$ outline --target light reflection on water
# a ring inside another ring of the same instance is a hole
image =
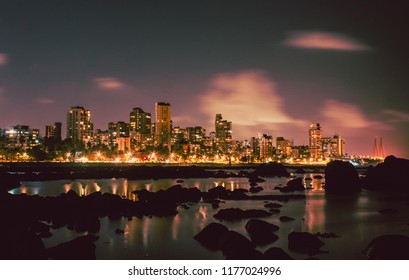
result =
[[[312,178],[305,181],[306,186],[311,183],[311,189],[305,191],[307,200],[291,200],[282,204],[281,214],[263,219],[280,226],[277,234],[280,239],[272,244],[258,247],[261,252],[273,246],[280,247],[296,258],[302,259],[308,256],[287,251],[287,235],[293,231],[320,232],[333,232],[341,237],[323,240],[326,244],[322,249],[330,252],[316,256],[322,259],[364,259],[362,252],[371,239],[381,234],[408,234],[409,206],[404,203],[398,204],[391,200],[382,199],[379,194],[364,192],[354,196],[334,196],[326,195],[322,188],[323,179],[312,179],[315,174],[305,174],[303,178]],[[195,203],[188,209],[178,208],[179,213],[173,217],[153,217],[133,218],[130,222],[125,218],[114,220],[101,217],[101,228],[96,252],[99,259],[219,259],[224,258],[220,252],[210,252],[192,238],[210,222],[219,222],[212,217],[219,210],[212,208],[211,204]],[[144,189],[155,191],[177,184],[174,179],[149,180],[102,179],[96,180],[55,181],[43,182],[24,182],[21,188],[9,191],[14,194],[21,193],[58,196],[61,192],[72,190],[86,195],[95,191],[114,193],[130,199],[136,199],[132,191]],[[184,187],[195,187],[203,191],[220,185],[232,190],[239,188],[250,189],[248,178],[226,178],[220,179],[200,178],[198,179],[186,179],[180,184]],[[44,240],[45,245],[49,247],[74,238],[78,234],[65,228],[53,230],[53,237]],[[220,204],[220,208],[238,207],[242,209],[264,209],[264,201],[228,201]],[[258,184],[265,189],[261,194],[280,194],[274,187],[285,184],[290,178],[267,178],[265,182]],[[222,221],[229,229],[238,231],[248,237],[244,227],[247,220],[231,222]],[[378,209],[398,208],[398,214],[391,216],[379,214]],[[283,223],[278,220],[280,215],[292,216],[296,221]],[[117,228],[124,230],[124,234],[114,234]]]

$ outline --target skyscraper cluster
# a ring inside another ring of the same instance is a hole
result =
[[[185,159],[189,157],[204,159],[227,157],[231,157],[247,161],[267,161],[294,158],[294,159],[305,158],[316,160],[327,158],[338,158],[345,155],[345,140],[337,134],[331,137],[323,137],[320,123],[312,123],[308,131],[309,141],[308,146],[294,146],[293,141],[280,136],[274,139],[272,135],[261,133],[249,140],[241,141],[233,140],[233,123],[223,118],[222,114],[215,114],[214,131],[207,133],[205,128],[198,126],[184,128],[172,125],[171,104],[164,102],[155,102],[155,117],[153,121],[151,114],[138,107],[131,109],[129,116],[129,122],[123,121],[109,122],[106,129],[94,129],[90,110],[80,106],[71,106],[66,113],[66,137],[63,141],[61,134],[62,123],[57,122],[52,125],[47,125],[44,139],[39,138],[39,129],[31,129],[27,126],[18,125],[9,130],[0,130],[0,135],[3,139],[1,148],[14,147],[25,149],[31,149],[35,147],[44,147],[45,152],[52,152],[58,154],[58,151],[80,151],[85,154],[92,151],[109,151],[109,155],[137,153],[141,156],[154,152],[164,155],[180,156]]]

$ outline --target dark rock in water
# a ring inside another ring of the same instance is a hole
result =
[[[42,260],[47,259],[47,254],[46,249],[43,242],[40,237],[35,234],[34,232],[23,229],[15,228],[3,228],[0,232],[0,259],[5,260]]]
[[[115,231],[116,234],[124,234],[124,230],[117,228]]]
[[[281,212],[280,209],[274,208],[270,208],[268,211],[274,214],[277,214]]]
[[[37,235],[41,238],[49,238],[54,235],[50,232],[48,231],[44,231],[42,232],[41,232]]]
[[[265,182],[265,179],[259,177],[259,175],[254,172],[253,173],[249,173],[248,175],[250,184],[251,183],[258,183]]]
[[[274,189],[276,190],[280,190],[284,187],[279,186],[275,186]]]
[[[281,188],[280,191],[281,192],[287,192],[300,191],[304,191],[305,189],[303,183],[303,179],[302,177],[298,177],[298,178],[293,179],[288,182],[286,187]]]
[[[260,186],[255,186],[253,187],[254,186],[250,187],[249,191],[252,193],[257,193],[263,190],[264,189]]]
[[[267,217],[272,215],[273,214],[269,212],[264,210],[252,209],[248,210],[244,210],[237,208],[228,208],[226,209],[222,209],[218,211],[219,212],[212,216],[219,220],[238,220],[248,218],[258,218]]]
[[[293,260],[293,258],[289,255],[282,249],[278,247],[272,247],[265,251],[264,254],[265,259],[272,260]]]
[[[7,195],[8,191],[8,190],[19,187],[21,185],[20,182],[20,178],[19,176],[6,173],[0,173],[0,197],[5,196]]]
[[[282,164],[276,163],[267,163],[257,166],[255,169],[254,174],[258,176],[265,177],[277,177],[275,176],[282,177],[289,177],[290,175],[286,169]]]
[[[249,186],[250,185],[251,187],[255,187],[259,184],[256,182],[250,182]]]
[[[212,204],[212,208],[214,209],[218,209],[220,207],[218,203],[214,202]]]
[[[293,251],[301,252],[302,253],[306,253],[310,255],[321,253],[320,247],[322,247],[325,243],[312,234],[307,232],[291,232],[288,236],[288,248]]]
[[[320,175],[316,175],[312,177],[315,179],[323,179],[324,177]]]
[[[278,219],[282,222],[286,222],[295,220],[296,219],[286,216],[282,216]]]
[[[398,210],[396,209],[382,209],[378,211],[379,213],[384,214],[394,214],[398,213]]]
[[[34,232],[36,233],[47,232],[50,230],[50,226],[44,223],[45,222],[36,221],[32,223],[30,229]]]
[[[220,249],[224,255],[230,259],[236,259],[241,258],[242,255],[246,253],[251,251],[255,249],[256,245],[241,234],[235,231],[229,231],[224,242],[221,245]]]
[[[225,241],[228,235],[229,231],[227,227],[219,223],[211,223],[208,225],[201,231],[196,235],[195,234],[194,239],[198,241],[200,243],[205,247],[211,250],[218,250],[222,247],[221,246]]]
[[[264,205],[264,207],[269,208],[279,208],[283,207],[283,205],[276,203],[268,203]]]
[[[409,260],[409,237],[402,235],[383,235],[385,236],[380,236],[371,241],[367,247],[363,252],[369,259],[388,260]]]
[[[184,183],[184,180],[179,179],[175,181],[177,182],[175,183]]]
[[[360,191],[359,181],[359,177],[358,173],[355,168],[351,163],[337,160],[328,163],[325,169],[326,186],[325,188],[326,192],[339,193],[354,193]]]
[[[408,181],[406,174],[409,174],[409,160],[407,159],[397,158],[393,156],[389,156],[385,158],[384,163],[380,163],[376,166],[372,168],[368,168],[366,176],[362,180],[363,187],[369,189],[375,189],[388,191],[391,190],[402,190],[409,191]]]
[[[181,204],[180,206],[186,210],[190,209],[190,207],[189,206],[185,204]]]
[[[70,241],[62,243],[56,246],[52,247],[47,250],[49,255],[51,259],[62,260],[95,260],[96,258],[95,251],[96,247],[94,243],[98,238],[92,235],[78,237]]]
[[[251,237],[251,241],[258,245],[262,245],[276,241],[279,237],[272,232],[279,230],[279,227],[275,225],[262,220],[254,219],[252,219],[247,222],[245,228]]]
[[[322,238],[338,238],[339,236],[334,233],[330,232],[331,233],[324,233],[318,232],[314,234],[316,236]]]

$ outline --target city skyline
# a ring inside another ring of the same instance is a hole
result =
[[[409,112],[407,108],[409,82],[406,78],[408,61],[407,42],[401,38],[407,33],[409,24],[402,1],[369,4],[346,0],[341,3],[312,3],[308,1],[243,1],[210,3],[206,1],[147,2],[111,1],[71,1],[62,5],[52,2],[12,1],[0,4],[0,128],[21,124],[40,129],[43,136],[45,126],[55,122],[62,122],[64,132],[66,108],[78,104],[92,111],[94,127],[104,129],[109,122],[129,121],[129,113],[135,106],[153,114],[154,103],[161,100],[172,104],[172,119],[175,124],[185,127],[200,125],[212,132],[215,114],[220,114],[233,123],[233,139],[245,140],[260,132],[293,139],[297,145],[308,144],[308,126],[312,123],[320,123],[326,136],[338,133],[348,140],[347,149],[350,154],[370,154],[375,136],[382,137],[386,154],[409,158]]]

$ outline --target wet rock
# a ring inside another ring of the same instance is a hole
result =
[[[272,260],[293,260],[293,258],[289,255],[282,249],[278,247],[272,247],[265,251],[264,254],[265,259]]]
[[[230,259],[239,259],[244,255],[249,252],[253,251],[255,249],[256,245],[244,236],[241,234],[235,231],[229,231],[224,241],[221,245],[220,249],[225,256]]]
[[[290,175],[282,164],[276,163],[268,163],[257,166],[255,169],[254,174],[258,176],[265,177],[277,177],[275,176],[282,177],[289,177]]]
[[[254,219],[252,219],[247,222],[245,228],[251,237],[251,241],[258,245],[262,245],[276,241],[279,237],[272,232],[279,230],[279,227],[275,225],[262,220]]]
[[[115,234],[121,235],[124,234],[124,230],[118,228],[115,230]]]
[[[219,223],[211,223],[208,225],[201,231],[196,235],[195,234],[194,239],[198,241],[200,243],[205,247],[211,250],[219,250],[226,239],[228,235],[229,231],[227,227]]]
[[[295,220],[296,219],[286,216],[282,216],[278,219],[282,222],[286,222]]]
[[[179,179],[175,181],[177,182],[175,183],[184,183],[184,180]]]
[[[244,210],[237,208],[228,208],[226,209],[222,209],[218,211],[219,212],[212,216],[219,220],[238,220],[248,218],[258,218],[267,217],[272,215],[273,214],[269,212],[264,210],[252,209],[248,210]]]
[[[407,159],[397,158],[393,156],[389,156],[385,158],[384,163],[380,163],[374,167],[368,169],[366,176],[362,180],[363,187],[369,189],[386,190],[384,191],[395,190],[402,190],[407,191],[409,190],[407,178],[405,175],[409,173],[409,160]]]
[[[331,233],[324,233],[318,232],[314,234],[316,236],[322,238],[338,238],[339,236],[334,233],[330,232]]]
[[[0,233],[0,259],[7,260],[38,260],[47,259],[47,254],[46,249],[43,242],[40,237],[33,232],[28,230],[15,227],[7,228],[3,227]]]
[[[302,177],[298,177],[298,178],[293,179],[288,182],[286,186],[280,189],[280,192],[287,192],[300,191],[304,191],[305,189],[303,183],[303,179]]]
[[[359,181],[359,177],[358,173],[355,168],[351,163],[337,160],[330,162],[326,165],[325,172],[326,184],[325,188],[326,192],[339,193],[355,193],[360,191]]]
[[[325,178],[321,175],[314,175],[313,178],[316,179],[322,179]]]
[[[257,193],[263,190],[264,189],[260,186],[255,186],[253,187],[254,186],[250,187],[249,191],[252,193]]]
[[[218,209],[220,207],[218,203],[214,202],[212,204],[212,208],[214,209]]]
[[[281,212],[280,209],[274,208],[270,208],[268,211],[274,214],[277,214]]]
[[[37,235],[41,238],[49,238],[54,235],[49,231],[44,231],[42,232],[41,232]]]
[[[276,203],[268,203],[264,205],[264,207],[269,208],[279,208],[283,207],[283,205]]]
[[[402,235],[384,235],[376,238],[371,241],[367,247],[363,252],[369,259],[388,260],[409,260],[409,237]]]
[[[308,254],[311,255],[323,252],[319,249],[326,243],[323,242],[315,236],[313,234],[305,232],[291,232],[288,236],[288,247],[290,250]]]
[[[58,260],[95,260],[96,258],[95,251],[96,247],[94,243],[98,238],[92,235],[78,237],[70,241],[62,243],[56,246],[52,247],[47,250],[50,258]]]

